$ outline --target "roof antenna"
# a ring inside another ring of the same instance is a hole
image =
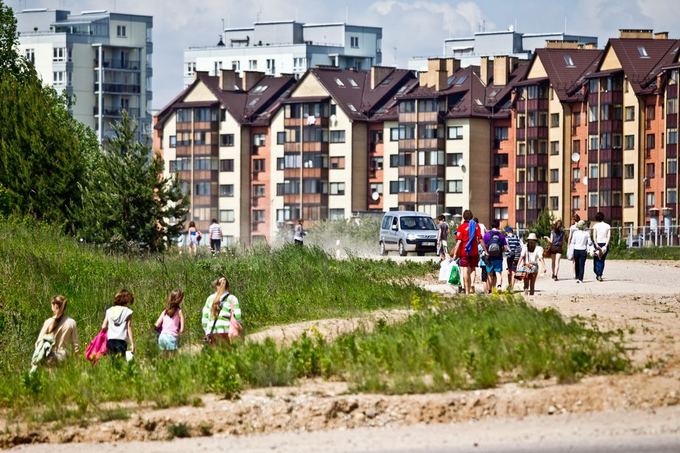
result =
[[[349,9],[346,3],[346,14],[345,23],[346,25],[349,21],[348,17],[349,15]]]
[[[397,65],[397,47],[395,47],[397,46],[393,47],[394,57],[394,62],[395,68]]]
[[[566,36],[567,32],[567,17],[565,14],[564,21],[564,33]]]

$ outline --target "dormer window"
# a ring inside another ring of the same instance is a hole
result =
[[[649,56],[644,46],[638,46],[638,51],[641,58],[649,58]]]
[[[348,82],[349,81],[351,86],[354,87],[358,87],[358,86],[357,82],[353,79],[352,78],[348,78]]]
[[[567,67],[575,67],[575,65],[571,56],[569,55],[564,55],[564,60]]]
[[[338,78],[336,78],[335,81],[338,86],[343,87],[345,86],[343,82]]]
[[[356,113],[357,111],[357,110],[353,104],[348,104],[348,107],[351,111]]]

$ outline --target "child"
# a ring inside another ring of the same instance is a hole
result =
[[[159,348],[164,351],[176,351],[178,348],[178,340],[184,329],[184,316],[181,307],[184,296],[183,291],[176,289],[171,292],[166,301],[165,308],[159,317],[155,324],[156,329],[160,332],[158,339]]]
[[[114,305],[106,311],[105,318],[102,326],[102,330],[107,329],[107,354],[114,356],[125,356],[128,348],[128,340],[130,347],[130,353],[134,354],[134,344],[131,323],[131,319],[133,312],[128,306],[133,304],[134,298],[130,292],[123,288],[114,295]]]
[[[206,336],[206,340],[209,344],[224,343],[229,343],[234,339],[242,336],[242,324],[241,311],[238,299],[230,292],[229,281],[224,277],[220,277],[211,284],[217,290],[208,297],[202,311],[202,326]]]
[[[53,316],[45,321],[35,345],[35,351],[32,360],[32,373],[36,370],[39,363],[45,361],[48,365],[62,361],[67,357],[71,348],[76,355],[79,351],[79,344],[76,326],[76,322],[65,314],[67,304],[68,300],[63,296],[59,295],[52,298],[51,305]]]
[[[480,259],[479,260],[479,266],[481,269],[481,280],[484,286],[484,291],[489,293],[488,280],[488,274],[486,264],[487,258],[483,248],[482,247],[481,242],[478,246],[478,251]]]

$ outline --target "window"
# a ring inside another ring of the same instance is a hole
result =
[[[655,193],[653,192],[647,192],[646,195],[646,206],[647,208],[651,208],[655,207]]]
[[[170,135],[169,138],[169,147],[172,148],[176,148],[176,135]]]
[[[614,119],[618,121],[622,120],[622,105],[614,105]]]
[[[675,129],[668,129],[667,132],[667,143],[670,144],[677,144],[677,129],[673,128]]]
[[[550,154],[553,155],[559,155],[559,150],[560,152],[559,146],[559,142],[557,141],[554,141],[550,142]]]
[[[624,196],[624,206],[627,208],[634,207],[634,193],[625,193]]]
[[[415,137],[415,126],[413,125],[402,125],[399,129],[399,139],[401,140],[410,139],[414,139]]]
[[[569,55],[564,55],[563,58],[566,66],[569,67],[575,67],[575,65],[571,56]]]
[[[519,129],[525,128],[526,123],[526,119],[525,115],[521,114],[518,114],[517,119],[517,128],[521,128]]]
[[[451,126],[453,127],[448,127],[448,134],[447,136],[449,140],[459,140],[463,138],[463,127],[461,126]]]
[[[345,143],[345,131],[343,130],[331,130],[330,133],[330,143]]]
[[[266,142],[266,134],[260,133],[253,135],[253,145],[257,147],[264,146],[265,146]]]
[[[509,140],[508,139],[508,127],[496,127],[495,130],[495,139],[499,141]]]
[[[356,107],[353,104],[349,103],[351,104],[347,104],[348,107],[351,111],[356,113],[357,111]]]
[[[53,84],[56,85],[64,85],[66,81],[66,72],[64,71],[54,71],[53,74]]]
[[[552,196],[549,198],[550,208],[552,211],[557,211],[559,208],[559,197],[553,196]]]
[[[283,144],[285,143],[286,135],[285,131],[283,132],[277,132],[277,144]]]
[[[459,166],[463,165],[463,154],[461,153],[448,153],[446,156],[446,165],[449,166]]]
[[[645,47],[641,46],[637,46],[639,47],[637,48],[640,58],[649,58],[648,52],[647,52]]]
[[[264,184],[254,184],[252,188],[254,197],[259,198],[265,197],[266,193],[266,189]]]
[[[498,180],[500,181],[495,181],[494,186],[494,193],[497,194],[504,194],[508,192],[508,181],[506,180]]]
[[[210,182],[199,182],[194,185],[194,194],[198,196],[209,196],[211,191],[210,190]]]
[[[634,135],[626,135],[625,138],[625,149],[628,150],[633,150],[635,145],[635,139]]]
[[[343,182],[341,183],[330,183],[330,195],[345,195],[345,183]]]
[[[667,164],[667,174],[669,175],[673,175],[677,173],[677,159],[673,158],[674,159],[668,159]]]
[[[572,210],[579,210],[580,208],[580,197],[576,196],[572,196],[572,201],[571,206]]]
[[[415,111],[415,101],[410,101],[406,100],[408,101],[403,101],[399,103],[399,112],[402,113],[414,113]]]
[[[344,208],[331,208],[333,209],[329,209],[329,219],[332,220],[340,220],[344,219],[345,215],[344,212]]]
[[[35,50],[33,49],[25,49],[25,57],[31,64],[35,64]]]
[[[265,159],[253,159],[253,172],[263,172],[266,170]]]
[[[345,167],[345,157],[341,157],[335,156],[334,157],[330,157],[330,168],[333,169],[344,169]]]
[[[559,170],[557,169],[551,169],[550,172],[550,181],[551,183],[555,183],[559,182]]]
[[[591,135],[590,137],[589,135],[589,150],[597,150],[598,148],[599,141],[597,136],[595,135],[596,136]]]
[[[208,136],[206,132],[202,131],[198,132],[194,132],[194,141],[195,145],[203,145],[208,144],[207,142],[207,138]]]
[[[178,123],[187,122],[191,122],[191,109],[177,109],[176,112],[176,120]]]
[[[522,142],[519,142],[517,148],[517,155],[525,155],[526,153],[526,143]]]
[[[605,121],[610,119],[610,114],[609,116],[611,106],[608,104],[604,104],[600,106],[600,120]]]
[[[622,147],[622,135],[620,134],[613,134],[612,137],[612,148],[615,149],[621,149]]]
[[[249,60],[249,70],[257,70],[257,60]]]
[[[634,121],[635,119],[635,107],[631,106],[627,106],[629,107],[625,107],[625,121]]]
[[[463,189],[463,181],[461,180],[448,180],[447,182],[446,189],[447,193],[462,193]]]
[[[668,189],[667,194],[667,203],[670,204],[676,204],[677,202],[677,190],[675,189]]]
[[[220,171],[225,172],[233,172],[234,170],[234,160],[232,159],[224,159],[220,160]]]
[[[589,200],[589,206],[592,207],[599,207],[599,200],[598,193],[590,193],[588,194]]]
[[[336,77],[335,81],[338,86],[343,87],[345,86],[341,79],[337,78]]]
[[[580,181],[580,168],[573,168],[572,171],[572,179],[574,182],[575,183]]]
[[[655,148],[655,134],[647,134],[646,137],[646,149],[650,150]]]
[[[518,196],[516,202],[516,209],[519,210],[524,210],[525,208],[525,197],[521,196]]]
[[[669,98],[667,101],[667,108],[666,113],[669,114],[673,114],[677,113],[677,99],[675,98]]]
[[[219,187],[219,196],[222,197],[233,197],[234,195],[234,185],[232,184],[221,184]]]
[[[66,57],[67,51],[65,47],[56,47],[54,48],[53,49],[53,61],[56,62],[61,62],[66,61]]]
[[[574,112],[573,115],[573,125],[571,126],[575,127],[579,126],[581,123],[581,113],[579,112]]]
[[[369,166],[370,170],[376,171],[379,170],[383,170],[383,157],[381,156],[375,156],[370,158],[369,162]]]
[[[389,193],[392,194],[398,194],[399,192],[400,182],[398,181],[390,181],[389,184]]]
[[[350,46],[353,48],[358,48],[359,46],[359,37],[353,36],[351,36],[350,39]]]
[[[194,170],[217,170],[218,166],[218,161],[216,158],[206,157],[194,157]]]
[[[645,169],[646,170],[645,175],[648,178],[654,178],[655,176],[655,164],[653,163],[647,163]]]
[[[589,117],[588,115],[589,122],[596,122],[598,119],[598,113],[597,105],[592,105],[590,106],[589,107]]]
[[[624,167],[624,178],[627,179],[633,179],[634,177],[634,164],[625,164]]]
[[[126,37],[126,26],[122,25],[118,25],[117,28],[117,37]]]
[[[222,223],[233,223],[235,220],[234,210],[220,210],[219,213],[219,221]]]
[[[548,114],[544,112],[539,112],[538,117],[538,126],[541,127],[547,127],[548,125]]]
[[[267,72],[272,75],[276,73],[275,64],[275,60],[273,59],[266,59],[266,62]]]
[[[233,60],[231,63],[231,67],[233,71],[240,71],[240,61],[238,60]]]
[[[557,113],[555,113],[550,115],[550,127],[559,127],[559,114]]]
[[[508,218],[508,209],[507,207],[504,207],[500,208],[494,208],[494,219],[499,220],[507,220]]]
[[[351,86],[354,87],[358,87],[358,85],[356,81],[352,78],[348,78],[348,80]]]
[[[596,164],[593,164],[589,165],[589,178],[598,178],[598,165]]]
[[[399,128],[397,127],[393,128],[390,128],[390,141],[398,141],[399,139]]]

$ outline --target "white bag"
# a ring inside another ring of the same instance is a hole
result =
[[[452,268],[455,264],[452,258],[447,258],[440,263],[440,268],[438,280],[444,282],[448,282],[451,272]]]
[[[572,243],[568,246],[567,253],[567,259],[569,260],[573,260],[574,251],[574,247]]]

